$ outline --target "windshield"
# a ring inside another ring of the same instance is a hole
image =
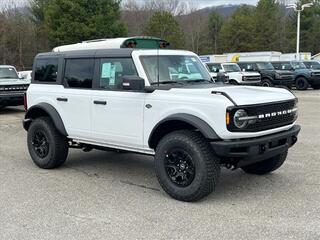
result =
[[[225,64],[223,65],[225,72],[241,72],[241,71],[240,67],[236,64]]]
[[[271,63],[267,62],[260,62],[262,63],[257,63],[258,68],[261,70],[274,70],[274,68]]]
[[[17,79],[19,78],[14,68],[10,67],[3,67],[1,68],[0,69],[0,79]]]
[[[192,56],[175,56],[141,56],[141,61],[145,71],[151,84],[158,82],[158,75],[159,77],[159,82],[167,82],[173,83],[178,81],[181,82],[195,81],[196,80],[211,81],[211,78],[206,68],[196,57]]]
[[[207,66],[210,72],[215,73],[220,72],[218,71],[223,69],[222,68],[220,64],[207,64]]]
[[[292,62],[292,65],[294,69],[306,69],[306,66],[301,62]]]
[[[304,63],[308,69],[320,70],[320,63],[318,62],[304,62]]]

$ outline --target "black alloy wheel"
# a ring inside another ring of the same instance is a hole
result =
[[[182,149],[173,149],[167,154],[166,158],[165,165],[166,172],[171,181],[176,185],[180,187],[186,187],[190,185],[194,179],[195,175],[195,165],[193,160],[189,153]]]
[[[32,144],[35,152],[38,156],[39,157],[43,159],[44,158],[48,155],[49,151],[49,143],[46,136],[44,132],[40,130],[39,130],[35,132],[34,133]]]

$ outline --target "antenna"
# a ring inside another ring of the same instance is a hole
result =
[[[159,61],[160,63],[159,59],[160,61],[159,57],[160,59],[159,52],[160,45],[158,45],[157,50],[157,78],[158,88],[160,85],[160,68]]]

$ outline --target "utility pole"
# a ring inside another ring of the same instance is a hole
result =
[[[305,8],[311,7],[313,4],[313,2],[305,4],[304,4],[300,6],[299,7],[298,3],[292,4],[290,4],[286,7],[288,8],[292,8],[296,13],[297,11],[297,36],[296,53],[296,60],[300,60],[300,34],[301,16],[301,12],[303,12]]]

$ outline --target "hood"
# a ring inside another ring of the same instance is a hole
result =
[[[206,96],[211,96],[216,93],[221,93],[225,94],[231,98],[233,102],[237,105],[250,105],[267,103],[276,102],[295,99],[295,96],[289,91],[283,88],[270,88],[247,86],[240,86],[220,85],[217,84],[213,85],[209,85],[199,86],[199,88],[194,88],[197,86],[190,86],[190,88],[173,88],[170,90],[174,94],[181,94],[181,96],[189,96],[193,98],[197,95],[202,98]]]
[[[285,89],[281,88],[267,88],[261,87],[239,86],[232,86],[228,87],[226,86],[224,87],[219,87],[212,90],[214,91],[218,91],[222,92],[226,94],[238,105],[248,105],[266,103],[283,101],[288,100],[296,98],[291,92]]]
[[[318,70],[310,69],[312,73],[320,74],[320,70]]]
[[[260,76],[260,73],[256,72],[241,72],[242,75],[247,76]]]
[[[0,86],[5,85],[17,85],[30,84],[30,81],[25,79],[1,79],[0,77]]]
[[[283,75],[293,75],[293,72],[288,70],[275,70],[276,73]]]

